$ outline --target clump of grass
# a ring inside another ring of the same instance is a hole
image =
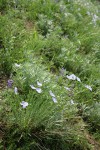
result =
[[[93,132],[98,132],[99,134],[100,123],[99,125],[100,119],[99,113],[100,115],[99,111],[100,112],[99,104],[100,105],[98,101],[96,104],[95,102],[95,104],[90,107],[92,108],[87,108],[84,112],[84,120],[85,118],[88,123],[89,121],[90,127],[91,125],[90,130]]]

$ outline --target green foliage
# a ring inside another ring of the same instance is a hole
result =
[[[0,12],[5,10],[6,8],[7,10],[7,1],[9,0],[1,0],[0,3]]]
[[[90,130],[93,132],[99,132],[100,124],[100,103],[96,103],[92,106],[90,107],[92,108],[87,108],[84,113],[84,118],[85,116],[87,123],[88,121],[91,127]]]
[[[29,132],[31,132],[32,128],[35,133],[40,129],[46,137],[44,137],[43,142],[48,148],[50,141],[53,142],[55,138],[56,134],[58,135],[57,142],[62,149],[66,149],[66,145],[70,145],[69,139],[68,137],[72,138],[73,144],[73,146],[78,147],[76,146],[81,147],[81,145],[79,146],[80,141],[80,139],[83,144],[85,142],[84,148],[88,146],[88,143],[86,143],[85,137],[79,129],[80,127],[84,129],[85,124],[81,121],[78,115],[77,105],[75,103],[71,105],[71,100],[66,93],[64,87],[59,86],[59,85],[55,79],[55,77],[49,73],[43,65],[41,65],[41,60],[37,62],[38,58],[34,60],[32,56],[28,58],[30,58],[30,62],[27,62],[23,64],[21,64],[19,68],[17,66],[13,66],[17,76],[13,77],[14,81],[12,88],[8,88],[6,94],[5,92],[6,98],[6,103],[8,111],[7,116],[5,116],[4,121],[5,122],[11,126],[13,125],[18,127],[18,131],[16,131],[15,129],[15,133],[11,133],[14,137],[17,133],[16,132],[17,132],[21,132],[17,135],[19,140],[21,135],[21,140],[25,140],[23,142],[27,141],[30,145],[31,143],[24,137],[29,138],[26,136],[33,134]],[[38,93],[35,89],[31,89],[30,85],[35,85],[33,86],[37,87],[37,81],[38,81],[43,84],[42,85],[41,90],[42,88],[42,93]],[[57,103],[54,103],[50,94],[50,89],[56,95]],[[20,104],[23,100],[27,102],[28,102],[29,105],[24,110]],[[14,140],[16,141],[13,141],[11,149],[16,147],[16,142],[18,143],[17,139]],[[7,146],[9,146],[9,143],[12,137],[8,138],[9,137],[4,137],[7,138]],[[16,86],[18,88],[18,92],[17,94],[13,91]],[[35,146],[36,141],[34,141],[32,145]],[[80,132],[78,136],[76,137],[78,131]],[[62,139],[60,136],[64,137],[66,139]],[[59,143],[59,140],[62,141],[62,144]],[[49,137],[51,140],[47,140]],[[25,135],[24,134],[23,136],[24,132],[26,132]],[[42,148],[41,145],[40,143],[40,147]],[[45,144],[45,140],[47,141]],[[65,143],[63,146],[63,142]],[[36,131],[35,130],[36,127]]]
[[[9,121],[10,119],[15,122],[16,120],[16,123],[20,124],[20,126],[24,127],[30,126],[28,125],[36,126],[40,125],[42,123],[47,125],[52,127],[52,123],[54,119],[61,119],[62,116],[61,115],[64,108],[68,116],[66,117],[70,118],[75,116],[72,115],[75,115],[75,111],[77,114],[77,108],[74,108],[74,104],[72,108],[70,108],[70,105],[69,100],[65,92],[65,94],[64,95],[65,90],[63,91],[61,91],[61,87],[56,85],[58,84],[52,80],[54,80],[53,78],[55,77],[50,76],[49,73],[46,73],[43,68],[37,61],[33,60],[32,59],[31,63],[26,63],[20,68],[16,70],[13,70],[16,72],[17,76],[15,77],[15,81],[14,86],[16,87],[18,88],[19,93],[17,96],[14,92],[14,88],[13,86],[13,89],[8,89],[7,100],[7,105],[9,105],[10,104],[12,112],[11,115],[13,115],[14,119],[14,121],[10,115]],[[37,81],[42,82],[43,86],[41,89],[44,91],[41,94],[31,89],[30,85],[34,85],[35,87],[39,88],[37,85]],[[54,103],[49,93],[50,90],[55,92],[55,93],[57,96],[58,104],[52,104]],[[29,104],[29,106],[25,111],[21,109],[20,104],[21,100],[22,102],[23,100],[28,102]],[[68,106],[69,104],[69,111],[65,109],[66,105]],[[51,123],[49,122],[49,118],[51,118]],[[19,113],[21,117],[19,119]],[[63,96],[63,97],[61,96],[62,94]],[[17,115],[16,113],[17,110]],[[58,94],[59,92],[59,96]],[[26,113],[26,117],[25,115]],[[33,125],[32,123],[33,121]]]
[[[5,0],[0,2],[0,75],[5,75],[12,79],[13,83],[11,87],[7,86],[2,95],[4,103],[0,109],[1,117],[0,128],[2,135],[0,148],[5,148],[8,150],[21,149],[48,150],[46,149],[57,150],[72,150],[70,149],[90,150],[95,149],[91,143],[90,145],[86,133],[86,124],[89,131],[93,134],[95,138],[99,140],[100,136],[99,130],[100,126],[100,115],[99,105],[100,93],[99,89],[100,85],[100,70],[99,72],[100,64],[99,65],[100,56],[99,51],[100,47],[99,40],[100,30],[99,23],[100,25],[99,14],[99,4],[97,7],[97,1],[93,2],[89,0],[38,0],[22,0],[14,1]],[[25,108],[21,107],[24,100],[29,105]],[[74,75],[74,79],[70,79],[70,75]],[[37,82],[41,83],[39,86]],[[15,91],[17,87],[18,91]]]
[[[69,132],[67,135],[67,140],[60,136],[59,133],[52,133],[47,131],[43,131],[43,129],[41,127],[37,129],[38,128],[35,128],[28,133],[24,130],[20,132],[19,131],[18,127],[14,125],[15,126],[11,126],[13,127],[7,128],[10,130],[6,130],[7,135],[11,134],[11,136],[5,136],[4,138],[8,140],[5,143],[6,148],[10,150],[13,149],[22,149],[20,150],[28,149],[26,150],[32,149],[37,150],[41,149],[42,150],[46,149],[59,150],[66,150],[67,147],[67,150],[73,150],[73,147],[75,150],[79,149],[83,149],[81,146],[80,142],[84,144],[84,149],[86,149],[91,148],[88,144],[88,148],[86,148],[86,141],[81,135],[80,137],[76,135],[74,138]],[[76,140],[77,138],[77,143],[75,142]],[[70,138],[68,137],[69,135],[70,137]],[[12,143],[10,142],[11,140],[12,142]],[[16,131],[15,129],[16,127]],[[79,140],[80,139],[82,140]],[[71,144],[72,143],[74,144]]]
[[[0,57],[0,67],[1,65],[0,69],[1,69],[0,71],[2,75],[3,73],[8,75],[9,76],[11,72],[12,68],[12,64],[15,62],[23,62],[24,56],[23,44],[25,43],[25,36],[26,32],[23,27],[23,23],[19,18],[16,22],[16,19],[12,18],[11,17],[13,16],[6,15],[4,16],[0,16],[0,40],[1,44]]]

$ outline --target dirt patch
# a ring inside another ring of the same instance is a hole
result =
[[[6,87],[8,78],[5,76],[4,77],[0,77],[0,90],[4,89]]]
[[[29,21],[27,21],[26,20],[25,25],[26,30],[30,31],[31,30],[35,27],[34,26],[33,22]]]

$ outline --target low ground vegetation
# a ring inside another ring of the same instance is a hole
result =
[[[78,150],[99,150],[100,134],[100,78],[100,51],[99,53],[100,45],[100,23],[99,8],[100,6],[98,1],[86,0],[29,0],[21,0],[13,1],[6,0],[0,2],[0,77],[1,75],[0,82],[0,115],[0,148],[10,150]]]

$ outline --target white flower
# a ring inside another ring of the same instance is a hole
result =
[[[84,86],[91,91],[92,91],[92,90],[91,86],[87,85]]]
[[[41,88],[36,88],[36,90],[39,94],[40,93],[42,92]]]
[[[55,95],[53,94],[51,90],[49,92],[52,97],[55,97]]]
[[[19,104],[24,108],[26,108],[28,106],[28,102],[23,101]]]
[[[98,17],[95,13],[93,16],[93,21],[95,24],[98,19]]]
[[[22,65],[15,63],[15,67],[20,67]]]
[[[47,24],[48,22],[48,25],[52,25],[52,20],[48,20]]]
[[[37,85],[41,87],[42,85],[43,84],[37,81]]]
[[[81,82],[80,78],[79,78],[73,74],[69,75],[70,76],[67,75],[66,77],[71,80],[76,80],[80,82]]]
[[[67,87],[63,87],[68,91],[71,91],[71,89]]]
[[[72,101],[71,99],[70,102],[73,106],[74,102],[73,99]]]
[[[53,102],[56,103],[57,103],[57,99],[54,97],[52,97]]]
[[[32,85],[29,86],[33,89],[37,89]]]
[[[14,89],[15,94],[17,95],[18,93],[18,88],[16,86]]]

